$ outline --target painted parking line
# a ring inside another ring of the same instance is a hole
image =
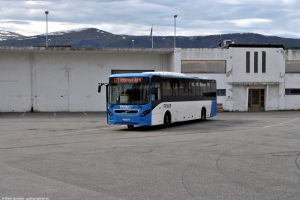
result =
[[[267,128],[277,126],[291,122],[295,121],[300,119],[300,118],[298,118],[284,122],[272,125],[263,127],[263,128]]]

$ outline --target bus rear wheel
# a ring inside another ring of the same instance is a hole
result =
[[[201,117],[200,121],[204,122],[206,119],[206,110],[203,108],[201,112]]]
[[[126,126],[130,129],[133,129],[134,127],[134,125],[128,125]]]

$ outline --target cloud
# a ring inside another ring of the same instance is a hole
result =
[[[266,25],[264,24],[270,23],[273,21],[268,19],[262,19],[254,18],[250,19],[248,18],[246,19],[230,20],[228,22],[233,24],[238,27],[248,27],[246,28],[252,27],[256,27],[262,25]]]
[[[31,22],[23,21],[8,21],[2,20],[0,21],[2,25],[2,23],[5,24],[14,24],[25,25],[29,25],[30,23]]]
[[[208,1],[200,0],[186,0],[182,1],[166,0],[163,1],[159,0],[57,0],[13,1],[0,1],[0,28],[19,33],[28,36],[45,33],[45,10],[49,11],[48,17],[49,23],[49,32],[81,28],[96,28],[116,34],[137,35],[148,35],[150,28],[153,23],[154,29],[153,34],[165,36],[174,34],[174,14],[177,14],[176,23],[177,35],[187,36],[206,35],[225,33],[229,30],[236,33],[241,32],[252,32],[270,35],[281,34],[295,35],[300,38],[299,26],[300,28],[300,14],[298,10],[300,4],[300,0],[214,0]]]

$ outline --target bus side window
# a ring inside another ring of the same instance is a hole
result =
[[[186,101],[188,96],[188,82],[185,80],[181,80],[180,83],[180,100],[182,101]]]
[[[213,99],[212,97],[212,99],[215,100],[216,100],[216,83],[217,82],[213,81],[211,83],[211,90]]]
[[[196,81],[195,84],[195,99],[198,100],[200,99],[200,92],[199,81]]]
[[[160,87],[157,87],[157,92],[155,97],[157,98],[154,100],[161,100],[161,94]]]
[[[157,86],[152,86],[152,92],[151,97],[152,95],[151,99],[154,100],[161,100],[161,93],[159,85],[155,85]]]
[[[161,82],[161,78],[158,76],[153,76],[151,80],[152,84],[151,85],[152,89],[151,94],[151,99],[155,101],[156,100],[161,100],[161,87],[160,89]]]
[[[206,82],[202,81],[200,81],[200,99],[204,99],[202,98],[205,97],[207,93],[207,91]]]
[[[178,101],[179,99],[179,93],[180,83],[178,79],[171,79],[170,83],[172,100],[174,101]]]
[[[162,79],[162,97],[163,101],[170,101],[171,99],[172,93],[171,88],[171,84],[170,79]]]
[[[157,88],[154,86],[152,86],[151,96],[151,100],[155,100],[155,97],[157,93]]]
[[[191,96],[190,100],[196,100],[195,86],[195,82],[193,81],[191,82],[190,83],[191,91],[190,92],[190,96]]]
[[[206,97],[210,97],[211,96],[211,92],[210,83],[211,82],[207,81],[207,88]]]

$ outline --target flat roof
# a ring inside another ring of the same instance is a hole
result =
[[[89,48],[91,47],[83,48],[78,48],[67,46],[51,46],[47,47],[43,46],[29,47],[18,47],[0,46],[0,52],[6,52],[10,51],[19,52],[39,52],[43,53],[56,52],[68,52],[72,53],[76,52],[87,53],[87,52],[94,53],[142,53],[163,54],[167,54],[172,53],[177,49],[171,48]]]
[[[229,43],[228,48],[230,47],[243,48],[241,47],[256,48],[283,48],[284,50],[284,46],[280,44],[230,44]]]

